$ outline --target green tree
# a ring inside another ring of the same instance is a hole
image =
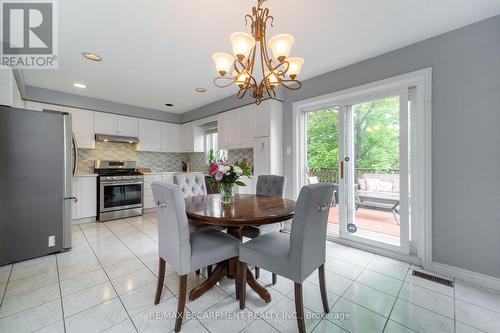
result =
[[[360,104],[353,106],[354,122],[354,144],[356,168],[374,169],[380,171],[399,168],[399,97],[394,97]],[[338,167],[338,155],[339,125],[338,108],[328,108],[307,114],[307,155],[309,168],[315,170]]]

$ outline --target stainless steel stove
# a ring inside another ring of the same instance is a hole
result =
[[[98,221],[105,221],[134,216],[139,216],[143,214],[143,201],[144,179],[143,174],[137,171],[135,161],[108,161],[96,160],[94,163],[94,170],[98,174],[97,199]]]

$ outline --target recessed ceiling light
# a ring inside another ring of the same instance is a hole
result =
[[[87,87],[85,84],[81,83],[73,83],[73,86],[79,88],[83,89]]]
[[[172,107],[173,105],[174,104],[168,103],[166,103],[165,106]]]
[[[206,92],[206,89],[201,87],[199,87],[194,90],[197,92],[202,93]]]
[[[97,62],[102,60],[102,58],[98,55],[93,53],[87,52],[83,52],[82,55],[87,59],[92,61],[96,61]]]

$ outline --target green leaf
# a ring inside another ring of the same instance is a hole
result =
[[[239,186],[246,186],[246,184],[241,181],[237,180],[236,182],[235,180],[235,184]]]

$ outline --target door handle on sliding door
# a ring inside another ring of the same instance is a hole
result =
[[[344,161],[342,161],[344,160],[340,161],[340,178],[343,179],[344,177]]]

